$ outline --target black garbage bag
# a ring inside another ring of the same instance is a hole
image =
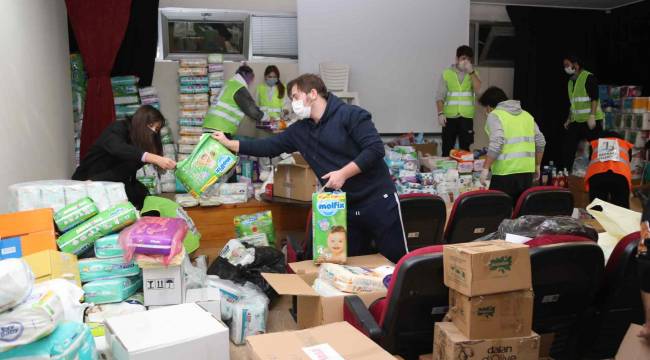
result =
[[[232,265],[226,258],[219,257],[209,266],[207,273],[209,275],[217,275],[220,279],[230,280],[238,284],[243,285],[248,281],[258,286],[267,296],[271,300],[278,295],[262,276],[261,273],[285,273],[286,271],[284,254],[280,251],[272,247],[255,247],[255,259],[253,263],[243,266],[238,266]]]
[[[584,224],[579,220],[566,216],[551,216],[528,215],[513,219],[504,219],[496,232],[487,235],[475,241],[480,241],[498,239],[505,239],[506,233],[533,238],[543,235],[569,235],[585,237],[598,242],[598,234],[596,230],[589,226]]]

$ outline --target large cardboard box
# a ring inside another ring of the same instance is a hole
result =
[[[277,164],[274,175],[273,194],[274,196],[303,201],[311,201],[312,194],[317,191],[319,182],[318,179],[303,157],[298,153],[293,153],[295,164]]]
[[[229,329],[211,314],[195,304],[182,304],[174,306],[163,307],[153,310],[108,318],[105,322],[106,330],[106,342],[110,345],[114,360],[167,360],[188,359],[197,360],[220,359],[229,360]]]
[[[363,334],[346,322],[335,323],[298,331],[289,331],[252,336],[247,338],[247,342],[250,358],[255,360],[302,359],[308,360],[321,359],[372,360],[394,360],[395,358]]]
[[[143,278],[143,289],[145,306],[173,305],[182,304],[186,289],[182,266],[177,265],[175,266],[148,268],[144,268],[142,272]]]
[[[470,297],[474,296],[521,290],[527,290],[532,288],[531,269],[529,251],[526,245],[512,243],[501,240],[490,240],[492,241],[475,242],[451,245],[446,245],[443,250],[444,274],[444,282],[446,286]]]
[[[45,250],[37,253],[25,256],[24,259],[30,266],[34,275],[36,283],[53,279],[60,278],[70,281],[81,287],[80,277],[77,256],[73,254],[64,253],[52,250]]]
[[[53,210],[48,208],[0,215],[0,260],[8,258],[18,258],[45,250],[57,250],[56,239],[53,217]]]
[[[207,311],[214,315],[216,319],[221,319],[221,309],[220,294],[216,289],[212,288],[200,288],[196,289],[187,289],[184,301],[186,303],[195,303],[203,308]]]
[[[436,156],[437,154],[437,144],[435,143],[425,143],[421,144],[412,144],[413,148],[417,151],[419,156],[427,156],[425,155],[432,156]]]
[[[642,328],[642,325],[631,324],[621,344],[615,357],[615,360],[645,360],[650,359],[650,342],[640,338],[637,336]]]
[[[449,304],[450,308],[448,314],[451,320],[462,333],[470,339],[505,338],[526,336],[531,334],[534,296],[532,290],[527,290],[472,297],[465,296],[451,289],[449,295]]]
[[[266,273],[262,274],[269,284],[281,295],[297,295],[297,321],[299,328],[304,329],[325,324],[343,321],[343,303],[344,295],[328,297],[321,296],[311,287],[314,281],[318,277],[319,267],[310,260],[288,264],[295,274],[276,274]],[[353,257],[347,259],[346,265],[374,268],[387,265],[394,266],[389,260],[378,254]],[[376,300],[386,296],[386,290],[356,294],[368,306]]]
[[[496,339],[471,340],[462,334],[453,323],[447,322],[435,323],[434,330],[434,337],[433,360],[446,360],[469,359],[483,360],[484,359],[502,359],[535,360],[539,360],[539,346],[540,336],[531,331],[528,336],[520,337]]]

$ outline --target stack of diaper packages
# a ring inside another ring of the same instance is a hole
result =
[[[142,105],[149,105],[159,110],[160,110],[160,101],[156,87],[150,86],[148,87],[139,88],[140,101]]]
[[[150,195],[159,195],[162,191],[162,187],[161,178],[157,167],[152,164],[146,164],[136,172],[136,179],[144,185],[147,189]],[[174,179],[174,186],[175,184],[175,177]]]
[[[75,151],[75,165],[78,165],[80,160],[79,154],[80,148],[80,139],[83,116],[85,101],[87,81],[82,59],[81,55],[78,53],[70,54],[70,63],[71,75],[73,115],[74,129]]]
[[[132,75],[126,76],[119,76],[111,78],[116,117],[117,120],[124,119],[128,117],[133,116],[140,106],[140,101],[138,89],[138,85],[139,78]]]
[[[206,58],[188,58],[179,60],[179,67],[178,71],[179,79],[179,99],[180,103],[178,125],[179,125],[178,156],[178,160],[180,161],[188,157],[192,152],[195,146],[199,142],[200,136],[203,132],[203,121],[209,106],[209,92],[208,63]]]
[[[208,72],[210,92],[210,105],[216,105],[220,94],[224,85],[224,79],[223,54],[208,54]]]
[[[84,307],[79,301],[83,296],[83,291],[77,286],[63,279],[56,279],[34,284],[34,276],[28,264],[22,259],[7,259],[0,261],[0,358],[46,358],[91,360],[95,358],[95,346],[89,328],[82,323]]]

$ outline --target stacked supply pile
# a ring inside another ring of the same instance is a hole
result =
[[[124,119],[129,116],[132,116],[136,112],[140,105],[140,100],[138,94],[138,86],[137,86],[139,79],[135,76],[130,75],[128,76],[119,76],[111,78],[115,108],[116,118],[117,120]]]
[[[0,326],[2,330],[0,338],[0,358],[65,359],[91,360],[96,358],[94,341],[87,326],[81,323],[83,315],[83,307],[79,302],[84,293],[80,288],[70,282],[60,279],[51,280],[35,284],[33,271],[24,259],[7,259],[0,261]]]
[[[210,105],[216,105],[218,99],[222,89],[224,85],[224,81],[223,54],[208,54],[208,72],[210,92]]]
[[[80,140],[81,129],[83,117],[86,91],[86,77],[82,59],[80,54],[76,53],[70,55],[71,74],[72,86],[73,112],[75,151],[75,165],[78,165],[80,160],[79,158]]]
[[[148,87],[144,87],[139,89],[140,101],[142,105],[150,105],[159,110],[160,110],[160,102],[156,88],[152,86]]]
[[[178,123],[179,127],[178,154],[178,160],[181,161],[187,158],[192,152],[195,146],[198,142],[203,131],[202,125],[209,106],[209,91],[208,64],[206,59],[193,59],[181,59],[179,63],[178,76],[179,74],[179,96],[180,106]]]
[[[537,360],[539,356],[539,347],[540,337],[532,331],[533,299],[530,260],[528,246],[510,243],[500,240],[487,241],[445,246],[443,250],[444,272],[444,283],[450,288],[449,297],[450,310],[447,316],[452,322],[435,323],[434,338],[433,359],[440,360],[458,359],[470,352],[478,359],[498,357],[505,359]]]

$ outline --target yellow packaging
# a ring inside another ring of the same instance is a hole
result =
[[[77,286],[81,287],[77,258],[74,254],[64,253],[52,250],[46,250],[22,257],[30,266],[34,275],[36,283],[54,279],[60,278],[74,282]]]

